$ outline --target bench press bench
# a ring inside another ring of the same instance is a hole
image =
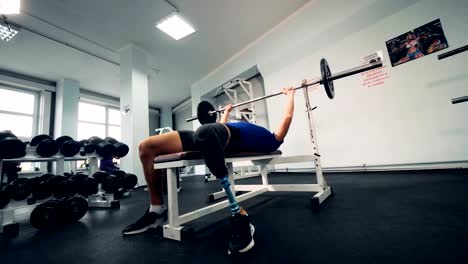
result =
[[[235,197],[238,202],[246,200],[266,192],[307,192],[316,193],[311,200],[313,208],[318,209],[320,204],[328,197],[332,194],[331,188],[327,185],[323,176],[318,157],[313,155],[282,157],[280,151],[276,151],[271,153],[263,153],[245,152],[233,154],[226,157],[226,163],[228,170],[228,175],[234,195],[238,191],[248,192]],[[177,183],[177,169],[186,166],[204,165],[204,160],[201,153],[196,151],[183,152],[158,156],[154,161],[154,169],[167,169],[168,209],[168,223],[163,226],[163,237],[171,239],[181,241],[186,230],[182,225],[189,222],[220,210],[229,206],[229,202],[226,200],[180,215],[179,214]],[[303,162],[312,162],[315,164],[317,184],[268,184],[268,171],[267,166],[276,164],[297,163]],[[250,165],[259,166],[262,180],[262,184],[248,185],[235,185],[233,167],[236,162],[248,163]],[[213,201],[225,196],[223,191],[209,195],[209,200]]]

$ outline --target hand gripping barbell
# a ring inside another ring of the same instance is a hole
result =
[[[383,64],[380,58],[373,60],[368,64],[349,69],[335,74],[332,74],[328,63],[326,59],[322,58],[320,62],[321,76],[309,82],[305,82],[300,86],[292,89],[297,90],[318,84],[323,85],[328,96],[331,100],[335,97],[335,93],[333,81],[339,79],[374,69],[382,67]],[[190,122],[198,119],[201,124],[213,123],[216,122],[216,113],[225,111],[225,108],[223,108],[216,110],[211,103],[205,101],[201,101],[197,108],[197,116],[186,119],[186,122]],[[234,108],[276,96],[280,95],[284,92],[278,92],[276,93],[256,98],[232,105],[232,108]]]

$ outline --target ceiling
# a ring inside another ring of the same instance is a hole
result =
[[[8,43],[0,42],[0,68],[53,81],[68,78],[77,80],[84,89],[112,96],[119,97],[119,50],[131,43],[138,45],[149,53],[151,67],[149,96],[150,104],[155,107],[172,106],[190,96],[190,85],[204,76],[308,2],[307,0],[171,0],[179,9],[181,14],[196,28],[197,32],[177,42],[154,27],[155,23],[175,10],[164,0],[79,0],[22,0],[22,15],[8,16],[8,20],[43,35],[22,30],[14,40]],[[48,38],[64,42],[83,51],[61,44]]]

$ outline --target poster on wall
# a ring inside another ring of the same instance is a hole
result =
[[[384,64],[382,67],[361,73],[362,85],[365,87],[370,88],[375,87],[382,86],[389,77],[389,71],[387,67],[384,62]],[[378,59],[383,60],[383,53],[380,49],[380,51],[376,51],[376,52],[362,58],[362,62],[364,66],[365,65],[369,64],[371,60],[375,60]]]
[[[390,60],[393,67],[425,56],[448,47],[448,44],[439,18],[413,30],[396,37],[386,42]]]

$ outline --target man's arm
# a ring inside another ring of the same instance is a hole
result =
[[[219,122],[220,123],[226,123],[228,120],[229,113],[232,111],[232,105],[230,104],[225,106],[225,110]]]
[[[294,97],[295,91],[293,87],[288,87],[290,88],[283,88],[283,93],[287,96],[287,100],[284,111],[283,116],[283,117],[280,124],[274,133],[275,137],[279,142],[283,141],[288,132],[290,125],[291,124],[294,112]]]

